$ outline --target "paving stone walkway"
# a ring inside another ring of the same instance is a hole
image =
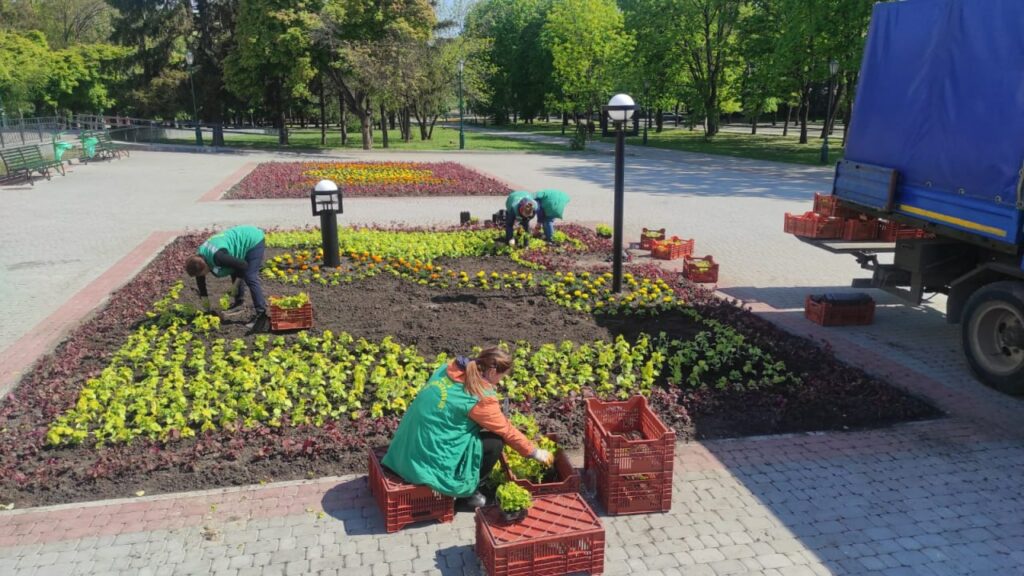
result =
[[[852,263],[804,246],[781,233],[781,212],[805,209],[813,191],[826,189],[829,175],[821,170],[710,158],[645,156],[642,150],[630,163],[627,225],[686,229],[723,264],[722,295],[744,299],[757,312],[795,333],[830,342],[840,357],[933,400],[949,417],[877,430],[779,436],[680,444],[677,448],[672,511],[664,514],[602,518],[607,531],[606,574],[759,574],[785,576],[807,574],[1024,574],[1024,402],[986,390],[971,379],[959,354],[955,328],[948,328],[934,306],[900,307],[880,293],[876,325],[854,329],[823,329],[802,319],[803,294],[844,285],[857,273]],[[452,524],[424,524],[388,536],[361,475],[180,494],[133,497],[119,500],[0,512],[0,575],[73,574],[477,574],[472,514],[459,513]],[[298,201],[223,202],[213,199],[248,164],[269,159],[293,159],[294,155],[221,155],[138,152],[127,160],[76,168],[73,174],[27,190],[0,188],[7,209],[0,217],[0,312],[24,309],[21,319],[0,329],[0,359],[24,357],[28,343],[46,350],[65,328],[143,264],[175,230],[246,222],[309,225],[308,204]],[[555,185],[574,191],[574,220],[610,221],[610,167],[606,156],[477,154],[458,159],[527,189]],[[410,202],[381,199],[346,202],[346,223],[399,220],[417,223],[453,221],[462,205],[482,215],[493,211],[494,200],[459,198]],[[35,326],[51,326],[52,334],[34,339]]]

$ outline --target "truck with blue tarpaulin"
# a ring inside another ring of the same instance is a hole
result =
[[[877,287],[899,295],[917,305],[929,293],[946,294],[947,321],[961,324],[962,343],[970,367],[981,381],[1005,392],[1024,395],[1024,120],[1024,0],[909,0],[875,5],[864,52],[844,159],[837,164],[832,192],[840,206],[872,216],[924,229],[930,237],[895,241],[892,264],[883,264],[868,250],[853,251],[863,267],[873,271],[872,278],[853,282],[855,286]]]

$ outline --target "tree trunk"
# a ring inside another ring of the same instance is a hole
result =
[[[285,109],[283,99],[283,88],[282,84],[279,80],[275,85],[276,91],[276,108],[277,116],[276,120],[279,138],[279,145],[288,145],[289,140],[286,123]]]
[[[339,91],[339,103],[340,131],[341,145],[344,147],[347,143],[347,118],[344,94]]]
[[[808,96],[809,96],[809,90],[805,89],[802,94],[801,101],[802,99],[801,106],[799,113],[800,123],[800,136],[799,143],[804,144],[808,144],[808,127],[810,104]]]
[[[675,116],[674,125],[678,129],[680,122],[680,103],[676,102],[674,109],[674,118]]]
[[[665,110],[658,108],[655,115],[656,133],[661,133],[663,129],[664,120],[663,115]]]
[[[756,136],[757,132],[759,115],[755,114],[752,118],[751,129],[751,134]]]
[[[391,111],[388,115],[388,120],[389,128],[390,130],[394,130],[396,126],[395,127],[396,121],[396,113]]]
[[[788,131],[791,117],[792,113],[792,106],[787,101],[786,108],[786,113],[784,121],[783,132],[783,137],[788,136]]]
[[[388,121],[387,112],[385,108],[385,104],[382,102],[380,105],[380,122],[382,134],[382,147],[386,149],[389,148],[388,125]]]
[[[323,76],[321,74],[320,79],[319,94],[320,116],[319,122],[321,130],[321,146],[326,146],[327,141],[326,124],[326,112],[325,93]]]
[[[844,131],[842,141],[842,145],[845,149],[847,142],[847,138],[849,134],[852,120],[852,104],[853,98],[847,98],[845,103],[844,124]]]

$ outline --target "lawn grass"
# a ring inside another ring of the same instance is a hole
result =
[[[800,144],[798,136],[756,135],[731,132],[720,132],[709,141],[705,140],[703,132],[683,129],[671,129],[658,133],[648,131],[648,147],[668,149],[707,154],[712,154],[789,163],[813,165],[821,165],[820,156],[822,141],[816,138],[810,138],[808,144]],[[830,164],[843,158],[844,149],[841,145],[841,138],[830,139],[829,154]],[[627,138],[627,143],[633,145],[642,145],[642,136]],[[613,142],[613,137],[599,139],[602,141]]]
[[[271,134],[225,133],[225,147],[263,149],[362,149],[362,137],[360,132],[350,132],[346,143],[343,147],[337,127],[327,131],[327,145],[321,145],[319,129],[301,129],[289,130],[289,146],[279,146],[276,133]],[[532,152],[568,151],[568,145],[533,142],[508,138],[484,132],[465,131],[465,150],[521,151]],[[459,133],[456,128],[435,126],[431,140],[420,140],[418,129],[413,126],[413,139],[409,142],[402,142],[400,132],[396,130],[389,130],[389,150],[453,151],[459,149]],[[381,133],[377,129],[373,135],[373,150],[382,151]],[[171,138],[160,140],[167,143],[190,144],[195,141],[190,138]],[[209,135],[205,134],[207,146],[209,143]]]
[[[786,136],[732,132],[721,132],[709,141],[705,140],[703,132],[698,130],[691,131],[685,128],[667,128],[660,133],[649,130],[647,147],[677,150],[714,155],[721,155],[771,161],[812,165],[820,165],[821,140],[816,137],[820,128],[811,131],[810,141],[806,144],[799,144],[799,126],[791,130],[792,136]],[[561,122],[538,122],[533,124],[520,124],[488,127],[494,130],[540,134],[551,136],[561,136]],[[842,136],[830,139],[830,164],[843,157]],[[627,144],[642,146],[642,136],[627,138]],[[614,137],[602,138],[598,135],[596,142],[614,143]],[[570,137],[576,126],[571,124],[566,127],[566,138]]]

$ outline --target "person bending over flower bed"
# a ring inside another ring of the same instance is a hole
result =
[[[263,230],[254,226],[237,226],[218,233],[199,246],[197,253],[186,260],[185,267],[188,274],[196,279],[199,294],[203,299],[208,310],[209,304],[205,275],[210,272],[216,277],[225,277],[230,275],[234,286],[234,301],[228,312],[238,311],[244,302],[244,293],[240,287],[243,280],[251,292],[256,317],[246,325],[255,332],[267,332],[269,322],[266,315],[267,305],[262,289],[260,278],[260,270],[264,259],[265,245]]]
[[[569,196],[564,192],[557,190],[542,190],[534,194],[524,191],[514,191],[506,197],[505,228],[505,242],[514,246],[513,233],[517,219],[528,235],[529,233],[530,220],[536,215],[539,224],[543,229],[545,240],[549,243],[553,242],[554,228],[553,221],[563,217],[564,209],[569,200]]]
[[[512,367],[512,357],[498,347],[484,349],[474,360],[461,357],[438,368],[413,400],[401,421],[382,464],[409,483],[429,486],[438,493],[462,499],[472,508],[486,505],[486,498],[480,491],[481,485],[497,461],[506,442],[520,454],[548,465],[554,460],[551,453],[537,447],[508,421],[502,412],[494,388]]]

